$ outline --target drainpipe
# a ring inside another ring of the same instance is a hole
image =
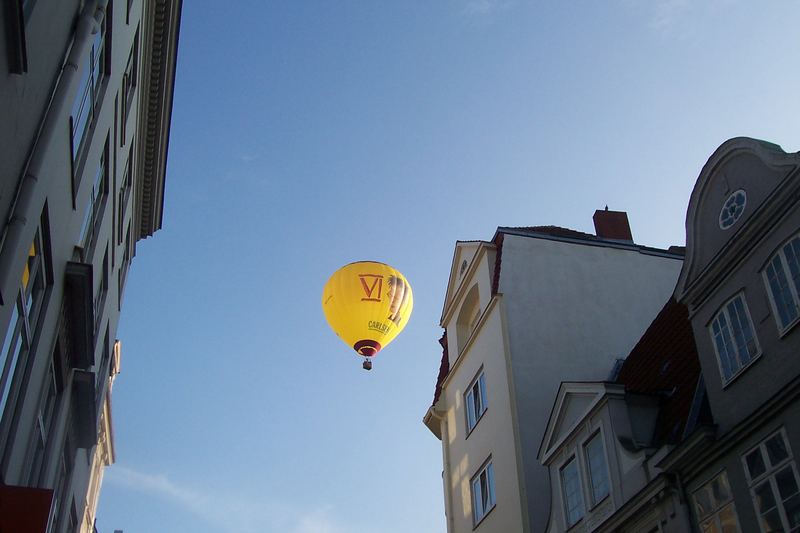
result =
[[[67,97],[80,68],[85,62],[85,52],[91,41],[91,36],[99,31],[106,13],[107,0],[99,0],[87,3],[78,20],[72,47],[59,75],[57,85],[46,111],[44,120],[23,177],[18,187],[15,201],[7,224],[0,254],[0,306],[14,300],[6,296],[13,293],[14,289],[9,286],[11,279],[16,277],[13,267],[18,258],[17,251],[22,244],[26,226],[29,220],[36,220],[38,216],[34,209],[33,203],[42,167],[56,128],[63,125],[58,123],[67,104]]]

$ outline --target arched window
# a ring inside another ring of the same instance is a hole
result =
[[[458,351],[460,353],[472,333],[477,323],[480,316],[480,306],[478,285],[476,284],[471,287],[466,296],[460,310],[457,320],[457,329]]]

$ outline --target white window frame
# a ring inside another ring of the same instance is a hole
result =
[[[470,480],[470,489],[473,520],[473,528],[477,527],[489,513],[493,510],[496,505],[496,499],[494,479],[494,470],[491,456],[490,456]],[[485,474],[486,486],[487,493],[484,504],[483,492],[481,485],[481,476]]]
[[[704,533],[703,523],[707,523],[709,520],[713,520],[713,524],[717,527],[717,530],[721,531],[720,514],[729,507],[732,509],[735,522],[738,532],[742,531],[733,496],[733,491],[730,486],[730,482],[728,478],[726,470],[722,469],[713,475],[692,492],[692,507],[697,523],[698,530]],[[701,516],[698,510],[697,495],[708,487],[718,478],[724,474],[729,491],[729,498],[719,504],[711,511]]]
[[[611,493],[611,484],[609,464],[604,435],[601,428],[595,431],[586,439],[581,444],[581,450],[583,462],[585,467],[587,486],[590,504],[586,510],[588,513],[599,504],[607,499]],[[603,466],[606,478],[606,494],[599,496],[595,495],[591,467],[589,459],[587,445],[596,438],[599,439],[602,449]]]
[[[485,374],[482,366],[468,386],[464,395],[464,400],[466,424],[466,438],[471,433],[488,409],[488,397],[486,387]],[[477,396],[474,394],[477,388]],[[475,397],[478,401],[476,405]]]
[[[587,513],[586,502],[585,485],[583,481],[581,461],[578,453],[571,453],[567,459],[559,466],[558,475],[562,503],[561,507],[566,529],[570,529],[584,519]],[[574,461],[577,476],[577,480],[581,502],[582,511],[575,521],[570,521],[566,491],[566,486],[564,482],[564,470]]]
[[[800,235],[794,235],[792,238],[781,244],[775,252],[771,255],[762,270],[762,275],[768,297],[779,333],[782,336],[800,322],[800,285],[793,280],[786,255],[785,248],[792,246],[796,242],[800,243]],[[767,270],[773,263],[776,257],[781,267],[781,272],[786,280],[795,311],[795,316],[787,324],[782,324],[774,292],[768,278]]]
[[[724,387],[731,383],[757,360],[761,356],[762,352],[756,331],[748,307],[744,291],[740,291],[722,304],[708,325],[708,330],[717,360],[720,377]],[[746,321],[750,329],[755,347],[754,354],[747,354],[749,360],[744,363],[738,348],[733,327],[734,322],[728,309],[737,299],[741,301]],[[732,369],[730,376],[726,376],[723,360],[718,348],[714,331],[715,325],[723,315],[728,327],[728,339],[728,344],[735,353],[732,354],[735,360],[727,360]],[[733,363],[737,364],[739,368],[733,369]]]
[[[800,477],[790,444],[784,429],[782,428],[777,431],[771,433],[755,446],[746,451],[741,458],[747,479],[754,508],[759,524],[760,531],[765,532],[761,519],[761,515],[757,501],[756,490],[768,482],[781,520],[784,531],[789,531],[788,520],[784,506],[784,502],[777,488],[776,475],[789,467],[793,473],[796,484],[800,492]],[[772,465],[766,449],[766,443],[779,434],[782,439],[787,452],[787,457]],[[766,471],[752,479],[746,458],[755,450],[760,450]],[[796,496],[799,492],[790,496]]]

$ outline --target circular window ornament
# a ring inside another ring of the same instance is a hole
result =
[[[743,213],[746,205],[746,193],[743,189],[739,189],[731,194],[725,202],[719,216],[719,227],[724,230],[728,229],[736,223]]]

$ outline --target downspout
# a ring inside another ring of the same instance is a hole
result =
[[[453,520],[453,510],[452,497],[451,476],[452,472],[450,462],[449,426],[446,415],[440,419],[443,430],[443,436],[442,443],[443,447],[444,463],[443,481],[445,492],[445,508],[447,532],[454,533],[455,531]]]
[[[16,252],[21,245],[26,225],[30,219],[36,220],[38,213],[33,212],[33,200],[36,193],[42,167],[59,120],[66,105],[69,91],[78,72],[92,35],[100,31],[106,12],[107,0],[97,0],[86,5],[78,20],[72,47],[59,75],[56,87],[48,106],[38,138],[34,142],[34,148],[26,169],[18,187],[11,214],[7,223],[4,237],[0,251],[0,306],[14,299],[6,296],[13,293],[14,289],[9,286],[12,278],[12,269],[19,256]]]

